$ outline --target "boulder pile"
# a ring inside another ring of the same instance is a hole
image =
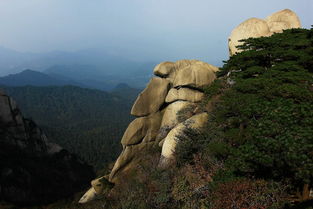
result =
[[[255,18],[251,18],[243,22],[234,29],[233,30],[228,40],[229,50],[230,55],[234,55],[236,53],[240,51],[235,47],[241,44],[239,40],[250,38],[250,37],[255,38],[265,36],[270,36],[274,33],[280,33],[284,30],[294,28],[300,28],[301,24],[299,19],[297,15],[292,11],[288,9],[283,10],[273,14],[264,19]]]
[[[156,77],[152,78],[145,89],[138,96],[131,110],[131,114],[137,118],[130,123],[121,140],[123,149],[107,179],[111,182],[116,183],[123,181],[123,176],[135,169],[138,164],[147,157],[141,153],[154,146],[158,146],[163,147],[158,165],[161,168],[165,168],[171,165],[175,159],[175,149],[180,137],[187,128],[201,129],[207,120],[208,115],[201,106],[200,103],[204,95],[202,88],[209,85],[216,79],[215,73],[219,69],[214,66],[198,60],[181,60],[176,62],[163,62],[157,65],[154,69],[154,73]],[[80,203],[88,202],[103,192],[103,177],[92,181],[92,188],[81,198]]]

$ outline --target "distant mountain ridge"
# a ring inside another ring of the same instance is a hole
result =
[[[112,76],[104,77],[106,76],[100,77],[99,76],[99,80],[94,80],[89,76],[87,72],[90,66],[85,66],[85,72],[77,71],[81,73],[76,73],[71,67],[67,68],[71,74],[72,72],[72,78],[66,77],[67,73],[58,72],[58,68],[56,67],[46,71],[47,72],[40,72],[28,69],[16,74],[11,74],[7,76],[0,77],[0,85],[6,86],[10,86],[14,87],[21,86],[65,86],[69,85],[76,86],[84,88],[96,89],[106,91],[113,91],[117,89],[115,88],[121,84],[119,79],[113,78]],[[124,83],[125,85],[123,90],[128,90],[132,88],[129,85]],[[133,88],[136,92],[138,89]],[[61,66],[61,72],[63,68]],[[96,77],[97,75],[93,76]]]
[[[0,76],[18,73],[26,69],[30,69],[52,75],[52,74],[69,78],[91,86],[92,82],[97,83],[96,88],[109,89],[122,82],[126,82],[132,86],[139,87],[143,87],[147,83],[151,76],[151,72],[149,70],[157,64],[157,62],[136,62],[120,56],[113,55],[102,49],[94,49],[82,50],[74,52],[56,51],[45,53],[24,53],[0,47]],[[104,80],[109,81],[104,84],[98,82],[103,82]]]
[[[28,69],[16,74],[11,74],[7,76],[1,77],[0,78],[0,83],[1,85],[12,86],[23,86],[27,85],[38,86],[59,86],[70,85],[83,86],[83,85],[75,81],[57,78],[50,76],[46,74]]]
[[[2,87],[9,95],[17,101],[21,109],[26,117],[31,118],[43,129],[51,141],[59,144],[71,152],[79,155],[98,170],[104,168],[109,163],[115,159],[121,148],[120,143],[117,139],[121,137],[125,128],[132,118],[129,114],[130,107],[137,95],[139,90],[131,88],[125,88],[119,91],[107,92],[93,89],[83,88],[72,86],[23,86],[21,87]]]

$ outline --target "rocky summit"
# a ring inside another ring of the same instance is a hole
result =
[[[175,150],[176,146],[179,141],[178,137],[182,135],[187,128],[199,129],[204,126],[208,116],[205,109],[201,106],[200,101],[203,96],[202,87],[210,85],[215,79],[215,72],[218,71],[218,67],[196,60],[181,60],[176,62],[163,62],[156,66],[154,70],[156,77],[152,78],[145,89],[140,93],[131,110],[131,114],[138,117],[130,123],[123,136],[121,142],[124,149],[116,161],[111,173],[107,176],[92,181],[92,188],[81,198],[80,203],[84,203],[96,198],[103,193],[105,186],[103,182],[107,181],[118,184],[122,182],[124,176],[135,170],[138,163],[147,158],[143,153],[150,148],[159,145],[162,149],[158,164],[158,168],[165,169],[175,161]]]
[[[24,118],[15,101],[1,90],[0,93],[0,200],[22,206],[29,205],[37,205],[52,202],[62,198],[68,197],[78,191],[85,188],[88,183],[94,176],[92,168],[79,160],[76,156],[70,153],[58,145],[50,142],[40,128],[32,120]]]
[[[280,33],[284,30],[294,28],[300,28],[301,24],[299,19],[297,15],[292,11],[288,9],[283,10],[273,14],[264,19],[255,18],[251,18],[243,22],[234,29],[233,30],[228,40],[229,51],[230,55],[234,55],[236,53],[241,51],[236,48],[240,44],[239,40],[250,38],[256,38],[264,36],[270,36],[275,33]]]

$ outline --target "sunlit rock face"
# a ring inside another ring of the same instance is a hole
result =
[[[126,130],[122,139],[123,150],[116,162],[109,176],[109,181],[114,182],[118,182],[120,177],[134,168],[144,156],[140,154],[145,150],[147,150],[153,146],[158,145],[162,139],[166,138],[170,131],[174,129],[188,119],[196,115],[201,113],[199,102],[203,96],[202,88],[211,84],[216,77],[215,74],[218,68],[207,63],[196,60],[182,60],[175,62],[163,62],[157,65],[153,71],[156,77],[152,78],[145,89],[140,93],[131,110],[131,114],[138,117],[132,122]],[[195,120],[195,125],[192,127],[201,127],[205,120]]]
[[[132,108],[131,113],[132,115],[140,117],[141,116],[146,116],[158,111],[163,103],[164,103],[167,93],[169,89],[170,82],[167,80],[162,78],[156,77],[151,79],[147,87],[140,93],[135,102]]]
[[[172,165],[179,136],[182,135],[187,128],[201,129],[207,121],[207,114],[201,106],[200,102],[204,95],[202,88],[211,84],[216,77],[215,73],[219,68],[204,62],[196,60],[180,60],[176,62],[163,62],[157,65],[154,69],[154,73],[156,77],[152,78],[145,89],[140,93],[131,110],[131,114],[138,117],[130,123],[123,136],[121,142],[124,149],[116,161],[111,173],[106,178],[111,182],[116,184],[123,183],[124,177],[131,173],[135,172],[141,162],[148,159],[149,151],[154,147],[162,146],[162,152],[158,163],[160,168],[165,168]],[[84,203],[89,201],[104,193],[102,184],[97,179],[92,182],[92,188],[81,198],[80,203]]]
[[[229,50],[231,55],[232,55],[240,51],[235,47],[239,45],[240,45],[239,39],[240,40],[250,38],[255,38],[263,36],[267,36],[271,35],[271,33],[266,21],[256,18],[250,18],[242,23],[233,30],[229,38]]]
[[[239,40],[250,38],[253,38],[270,36],[274,33],[279,33],[286,29],[296,28],[300,28],[301,24],[299,19],[297,15],[292,11],[288,9],[283,10],[273,14],[264,19],[255,18],[251,18],[245,21],[236,27],[231,33],[228,40],[229,52],[231,56],[240,51],[235,47],[241,44]]]
[[[280,11],[273,14],[267,17],[265,20],[269,27],[270,31],[274,33],[274,32],[279,33],[283,31],[284,30],[292,28],[299,28],[301,27],[301,23],[300,20],[296,14],[292,11],[288,9],[287,9]]]
[[[178,144],[182,137],[189,137],[183,132],[187,129],[195,129],[197,130],[202,128],[206,123],[208,119],[208,113],[204,112],[193,116],[181,123],[180,123],[171,130],[166,137],[163,143],[162,147],[162,151],[160,160],[159,165],[160,168],[166,168],[171,165],[174,160],[175,162],[175,152],[177,144]]]

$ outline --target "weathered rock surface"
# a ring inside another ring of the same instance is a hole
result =
[[[175,63],[171,62],[166,61],[168,62],[163,62],[159,64],[155,67],[153,71],[156,76],[164,77],[168,77],[174,70],[175,72]]]
[[[256,18],[251,18],[245,21],[239,25],[232,31],[228,41],[230,55],[234,55],[236,53],[241,51],[235,47],[242,44],[238,41],[240,40],[250,38],[255,38],[263,36],[271,36],[275,32],[281,32],[285,29],[297,28],[301,27],[300,21],[297,15],[289,9],[286,9],[275,13],[271,15],[264,20]]]
[[[284,30],[292,28],[300,28],[301,26],[300,20],[296,14],[292,11],[288,9],[287,9],[280,11],[273,14],[267,17],[265,20],[269,27],[271,32],[274,32],[279,33],[283,31]]]
[[[162,120],[161,124],[161,128],[166,127],[170,129],[171,129],[179,123],[182,122],[192,116],[194,111],[197,106],[197,105],[191,102],[185,101],[177,101],[173,103],[172,103],[166,107]]]
[[[134,146],[127,146],[122,152],[116,161],[112,170],[109,177],[109,181],[115,183],[117,183],[123,181],[123,176],[127,175],[127,173],[131,170],[135,169],[138,164],[143,160],[146,158],[145,153],[147,154],[147,150],[155,143],[148,142],[144,142]]]
[[[171,161],[175,159],[175,151],[176,147],[179,142],[180,138],[186,136],[184,135],[184,131],[189,128],[192,129],[201,129],[206,123],[208,118],[208,114],[204,112],[205,113],[198,114],[177,125],[176,127],[171,130],[165,139],[162,147],[162,151],[159,165],[161,168],[165,168],[171,164]]]
[[[121,142],[123,146],[123,147],[137,144],[144,140],[145,137],[149,142],[149,140],[147,139],[153,140],[156,136],[160,127],[160,125],[162,118],[162,113],[158,112],[151,115],[145,117],[141,117],[137,118],[133,121],[130,124],[126,130],[122,138]]]
[[[174,80],[181,69],[192,66],[193,65],[201,65],[211,71],[217,72],[218,70],[218,68],[214,66],[204,62],[197,60],[179,60],[174,63],[172,62],[163,62],[156,66],[154,70],[154,74],[157,76],[164,78],[165,78],[172,83],[174,82]]]
[[[240,51],[235,47],[241,44],[239,40],[250,38],[254,38],[264,36],[270,36],[271,34],[270,30],[267,24],[264,20],[256,18],[250,18],[242,23],[233,30],[229,38],[229,50],[231,55],[232,55]]]
[[[164,102],[169,89],[170,83],[168,80],[162,78],[156,77],[151,79],[148,85],[144,90],[142,93],[140,93],[135,102],[132,108],[131,113],[132,115],[137,116],[146,116],[159,110],[161,106]]]
[[[122,184],[126,177],[135,173],[143,162],[154,163],[156,169],[158,161],[149,161],[149,156],[152,150],[159,146],[163,146],[164,157],[162,154],[160,164],[165,166],[170,164],[164,162],[174,158],[173,154],[177,142],[172,141],[188,127],[193,128],[201,127],[207,115],[199,106],[200,101],[204,95],[200,90],[195,90],[211,84],[216,77],[215,72],[219,69],[212,65],[196,60],[181,60],[176,62],[165,62],[161,63],[154,68],[154,74],[159,77],[152,78],[150,82],[136,100],[130,114],[139,117],[130,123],[123,136],[121,142],[123,146],[123,150],[116,161],[108,179],[117,185]],[[83,203],[94,198],[103,193],[103,185],[99,179],[94,180],[91,184],[93,189],[89,190],[82,198],[80,202]]]
[[[101,180],[105,178],[103,177],[99,177],[101,178],[98,178],[94,180],[91,181],[91,184],[97,194],[101,194],[103,191],[104,190],[103,185],[101,181]]]
[[[23,117],[15,102],[1,90],[0,95],[0,201],[4,201],[20,205],[27,205],[47,203],[55,201],[62,198],[65,198],[84,188],[94,176],[91,166],[85,164],[78,160],[76,156],[69,153],[58,145],[50,142],[40,128],[32,121]]]
[[[201,64],[193,64],[191,65],[183,68],[177,71],[176,74],[173,84],[173,87],[186,86],[193,88],[201,88],[210,84],[214,81],[216,77],[215,74],[215,70],[205,65]]]
[[[171,88],[166,97],[165,102],[170,103],[180,100],[185,101],[195,102],[199,102],[203,99],[204,93],[203,93],[199,91],[188,88],[181,88],[175,89],[177,88]]]
[[[97,198],[97,194],[94,188],[95,187],[91,187],[82,197],[79,201],[79,203],[86,203],[90,201],[95,200]]]

